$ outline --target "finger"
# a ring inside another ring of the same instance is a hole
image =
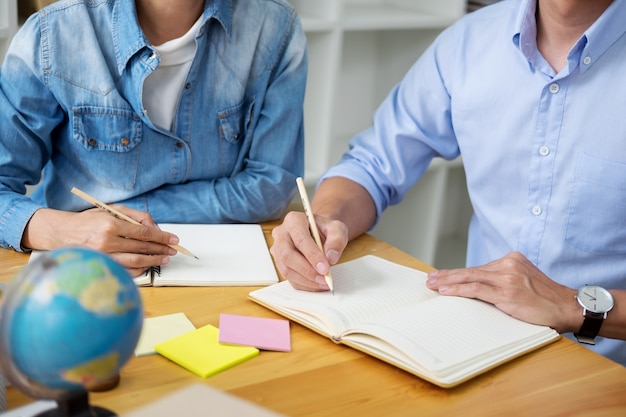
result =
[[[348,243],[348,230],[344,223],[339,221],[326,221],[321,218],[318,222],[319,229],[324,239],[324,254],[329,263],[332,265],[336,264],[339,260]]]
[[[324,258],[314,242],[308,230],[308,223],[301,213],[287,214],[283,224],[277,227],[272,231],[273,243],[270,248],[270,252],[275,262],[277,268],[282,277],[290,282],[294,288],[312,291],[317,291],[328,289],[324,281],[323,287],[316,280],[320,275],[308,259],[304,256],[302,252],[307,250],[315,252],[320,258]],[[301,243],[307,240],[314,243],[311,244]]]
[[[427,287],[438,292],[443,295],[452,295],[470,298],[478,298],[492,303],[497,295],[499,287],[497,284],[499,274],[479,268],[462,268],[458,269],[433,271],[429,273],[427,281]]]
[[[150,214],[144,211],[136,210],[126,206],[119,204],[114,204],[113,207],[119,211],[143,225],[159,229],[157,225]]]
[[[311,233],[307,219],[304,213],[298,212],[290,212],[287,215],[283,224],[277,232],[278,240],[283,242],[287,245],[286,250],[286,255],[291,257],[290,250],[300,253],[313,268],[317,274],[324,275],[328,273],[330,264],[328,260],[322,251],[317,245]],[[298,257],[293,258],[294,265],[290,267],[303,274],[308,272],[308,268],[302,263]],[[306,275],[311,279],[314,278],[310,272]]]
[[[497,282],[500,278],[500,272],[503,271],[492,263],[478,267],[450,269],[443,269],[429,272],[428,277],[427,286],[432,289],[438,288],[443,285],[450,285],[474,282],[490,285],[497,285]]]
[[[313,292],[317,292],[328,291],[329,289],[328,287],[322,288],[322,285],[315,287],[310,286],[308,281],[304,283],[306,285],[301,285],[301,283],[297,281],[289,280],[290,285],[295,289],[298,290]]]
[[[85,239],[82,244],[107,253],[127,253],[151,255],[175,255],[176,251],[168,246],[163,244],[146,240],[146,236],[142,234],[142,229],[147,229],[146,227],[132,225],[122,220],[114,219],[116,222],[108,223],[100,223],[98,230],[85,235]]]
[[[137,241],[142,241],[148,244],[155,244],[161,246],[179,244],[179,238],[174,234],[164,231],[163,231],[156,227],[141,225],[136,225],[126,222],[120,226],[119,235],[129,239],[133,239]],[[141,253],[153,253],[151,252],[138,252]]]
[[[156,233],[152,233],[148,230],[143,230],[144,237],[140,239],[154,241],[167,245],[175,245],[179,243],[179,239],[176,235],[162,230],[157,223],[155,223],[151,215],[146,212],[137,210],[121,205],[113,205],[116,209],[139,223],[143,226],[156,230]],[[163,232],[163,234],[157,232]]]
[[[119,237],[119,238],[110,240],[107,247],[110,252],[130,253],[144,255],[157,255],[172,256],[176,255],[177,251],[169,246],[148,241],[131,239],[132,238]]]
[[[323,276],[319,275],[306,259],[300,253],[293,249],[287,251],[285,246],[274,245],[270,248],[270,252],[275,259],[279,259],[282,261],[277,261],[276,265],[279,272],[284,279],[289,281],[293,287],[300,290],[315,291],[320,291],[329,290]],[[283,249],[286,253],[282,253]]]
[[[447,284],[439,286],[438,291],[440,294],[450,296],[458,296],[468,298],[479,299],[496,305],[500,299],[501,301],[501,293],[500,288],[484,283],[473,281],[475,282],[470,282],[455,284]]]
[[[159,266],[167,264],[171,261],[169,256],[153,255],[145,255],[133,253],[127,253],[115,252],[109,254],[113,259],[128,270],[132,277],[136,277],[144,273],[149,268],[153,266]]]
[[[322,291],[328,291],[329,289],[325,281],[323,276],[316,274],[314,270],[309,267],[313,274],[302,273],[292,269],[283,269],[281,272],[282,276],[290,283],[293,288],[301,290],[317,292]]]

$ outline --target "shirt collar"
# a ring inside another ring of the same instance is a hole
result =
[[[133,56],[142,49],[150,46],[139,25],[134,1],[115,1],[113,8],[112,27],[118,70],[120,74],[124,71],[129,60]],[[201,28],[199,32],[200,35],[204,33],[204,28],[209,20],[214,19],[221,24],[229,38],[232,32],[232,11],[233,9],[232,0],[206,0],[205,2]]]
[[[536,6],[536,0],[522,0],[515,25],[512,28],[513,32],[512,36],[514,44],[518,47],[527,58],[530,58],[534,50],[536,50],[536,33],[537,33],[535,16]]]
[[[614,0],[604,13],[590,26],[572,48],[568,56],[571,64],[574,57],[586,63],[580,66],[580,71],[584,72],[620,37],[626,33],[626,25],[622,22],[626,22],[626,0]],[[537,31],[535,14],[537,0],[522,0],[517,18],[511,34],[513,42],[520,50],[526,58],[534,67],[539,68],[544,65],[537,49],[536,38]],[[576,65],[581,64],[576,61]]]
[[[586,37],[587,42],[580,56],[581,61],[589,63],[580,66],[582,73],[587,70],[611,47],[618,39],[626,34],[626,4],[626,0],[615,0],[607,9],[587,30],[583,36]]]

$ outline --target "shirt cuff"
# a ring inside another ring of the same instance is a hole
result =
[[[1,242],[3,247],[11,249],[20,252],[30,252],[29,248],[23,248],[21,244],[24,231],[33,214],[43,206],[35,203],[30,200],[26,200],[10,208],[0,219],[0,227],[2,227],[3,231],[4,240]]]

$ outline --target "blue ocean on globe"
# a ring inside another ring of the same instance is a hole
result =
[[[43,253],[27,264],[8,286],[0,310],[0,354],[9,377],[19,386],[37,385],[50,390],[71,391],[95,387],[114,377],[133,354],[143,324],[143,310],[140,295],[131,277],[123,267],[108,256],[99,252],[82,248],[66,248]]]

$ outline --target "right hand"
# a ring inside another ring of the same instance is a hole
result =
[[[291,212],[286,215],[282,224],[273,229],[272,236],[274,240],[270,250],[280,274],[296,289],[311,291],[328,291],[329,289],[323,276],[329,271],[330,266],[338,262],[340,257],[348,243],[348,227],[342,222],[315,216],[325,253],[321,252],[310,232],[308,221],[304,213],[300,212]]]
[[[142,224],[136,225],[115,217],[101,209],[95,208],[76,213],[47,209],[40,209],[32,217],[28,224],[22,242],[25,247],[32,249],[51,250],[62,247],[73,246],[83,246],[106,253],[127,269],[133,277],[140,275],[149,267],[169,263],[170,257],[177,252],[167,244],[178,244],[178,237],[170,233],[160,230],[149,214],[116,204],[117,209]]]

